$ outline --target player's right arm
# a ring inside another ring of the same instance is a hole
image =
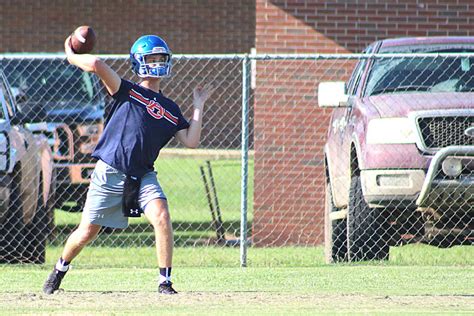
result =
[[[70,35],[65,42],[65,52],[69,63],[78,67],[87,72],[91,72],[96,73],[104,84],[109,94],[113,95],[120,89],[121,79],[115,71],[102,60],[95,55],[87,54],[75,54],[71,48],[70,43]]]

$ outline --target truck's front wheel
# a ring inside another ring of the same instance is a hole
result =
[[[330,214],[338,210],[334,205],[332,198],[332,192],[330,184],[326,182],[325,210],[325,257],[326,263],[330,263],[347,261],[347,225],[345,219],[341,219],[331,220]]]
[[[352,175],[347,218],[347,238],[349,261],[377,260],[387,260],[389,257],[389,247],[385,233],[386,233],[384,225],[386,221],[383,217],[383,212],[378,209],[369,207],[364,198],[362,190],[361,180],[359,175]]]
[[[13,172],[13,176],[9,185],[10,189],[10,202],[8,206],[7,214],[2,224],[0,222],[0,263],[17,263],[21,262],[24,249],[22,244],[25,238],[25,233],[23,215],[23,202],[21,194],[21,185],[20,187],[21,176],[20,167],[16,167]]]

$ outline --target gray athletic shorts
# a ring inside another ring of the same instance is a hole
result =
[[[99,160],[96,165],[92,176],[84,208],[83,217],[87,218],[90,223],[113,228],[127,228],[129,219],[122,214],[122,199],[124,182],[126,175],[120,171],[112,167],[101,160]],[[143,212],[147,204],[154,199],[167,199],[158,182],[156,172],[150,172],[142,177],[139,196],[139,202]]]

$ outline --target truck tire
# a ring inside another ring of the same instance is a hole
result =
[[[389,256],[389,246],[385,236],[386,231],[384,226],[385,220],[382,215],[382,211],[378,209],[369,207],[365,200],[363,195],[361,181],[359,175],[353,175],[351,181],[347,219],[347,227],[348,255],[350,261],[381,260],[388,260]]]
[[[46,241],[51,233],[51,227],[50,223],[53,218],[52,214],[53,210],[48,200],[45,204],[42,196],[43,194],[43,185],[42,174],[40,177],[41,180],[39,184],[37,208],[35,215],[30,224],[26,225],[25,229],[26,231],[24,242],[24,249],[23,260],[28,263],[41,264],[45,262]]]
[[[325,235],[325,259],[326,263],[342,262],[347,261],[347,225],[345,219],[337,220],[330,220],[330,213],[339,210],[334,205],[332,197],[332,192],[330,184],[326,182],[325,209],[325,225],[324,229]]]
[[[24,252],[23,244],[25,231],[25,227],[23,217],[23,202],[21,199],[21,189],[20,184],[21,174],[17,167],[14,170],[12,179],[10,183],[10,199],[7,214],[4,220],[0,225],[0,263],[20,263]]]

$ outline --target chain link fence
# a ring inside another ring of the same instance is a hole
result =
[[[159,180],[168,198],[175,236],[175,249],[195,249],[203,264],[210,264],[213,256],[232,256],[243,265],[247,265],[247,248],[256,249],[287,246],[314,247],[316,253],[325,244],[326,262],[385,260],[404,247],[389,247],[423,243],[443,248],[456,246],[467,247],[457,262],[472,263],[474,200],[474,79],[473,55],[294,55],[284,56],[204,55],[174,56],[173,77],[162,82],[162,92],[180,106],[186,118],[192,114],[192,90],[198,83],[211,82],[218,88],[205,108],[201,147],[190,151],[172,140],[161,153],[155,165]],[[6,55],[0,58],[1,67],[11,88],[2,83],[2,117],[0,143],[1,191],[0,261],[44,263],[45,255],[58,256],[66,239],[79,223],[90,177],[94,164],[91,154],[100,136],[111,100],[96,77],[67,64],[61,55]],[[92,256],[110,257],[108,250],[134,257],[144,249],[153,251],[154,239],[153,229],[144,218],[130,219],[128,228],[123,230],[104,228],[99,236],[88,248]],[[133,80],[127,56],[101,56],[104,60],[124,78]]]

